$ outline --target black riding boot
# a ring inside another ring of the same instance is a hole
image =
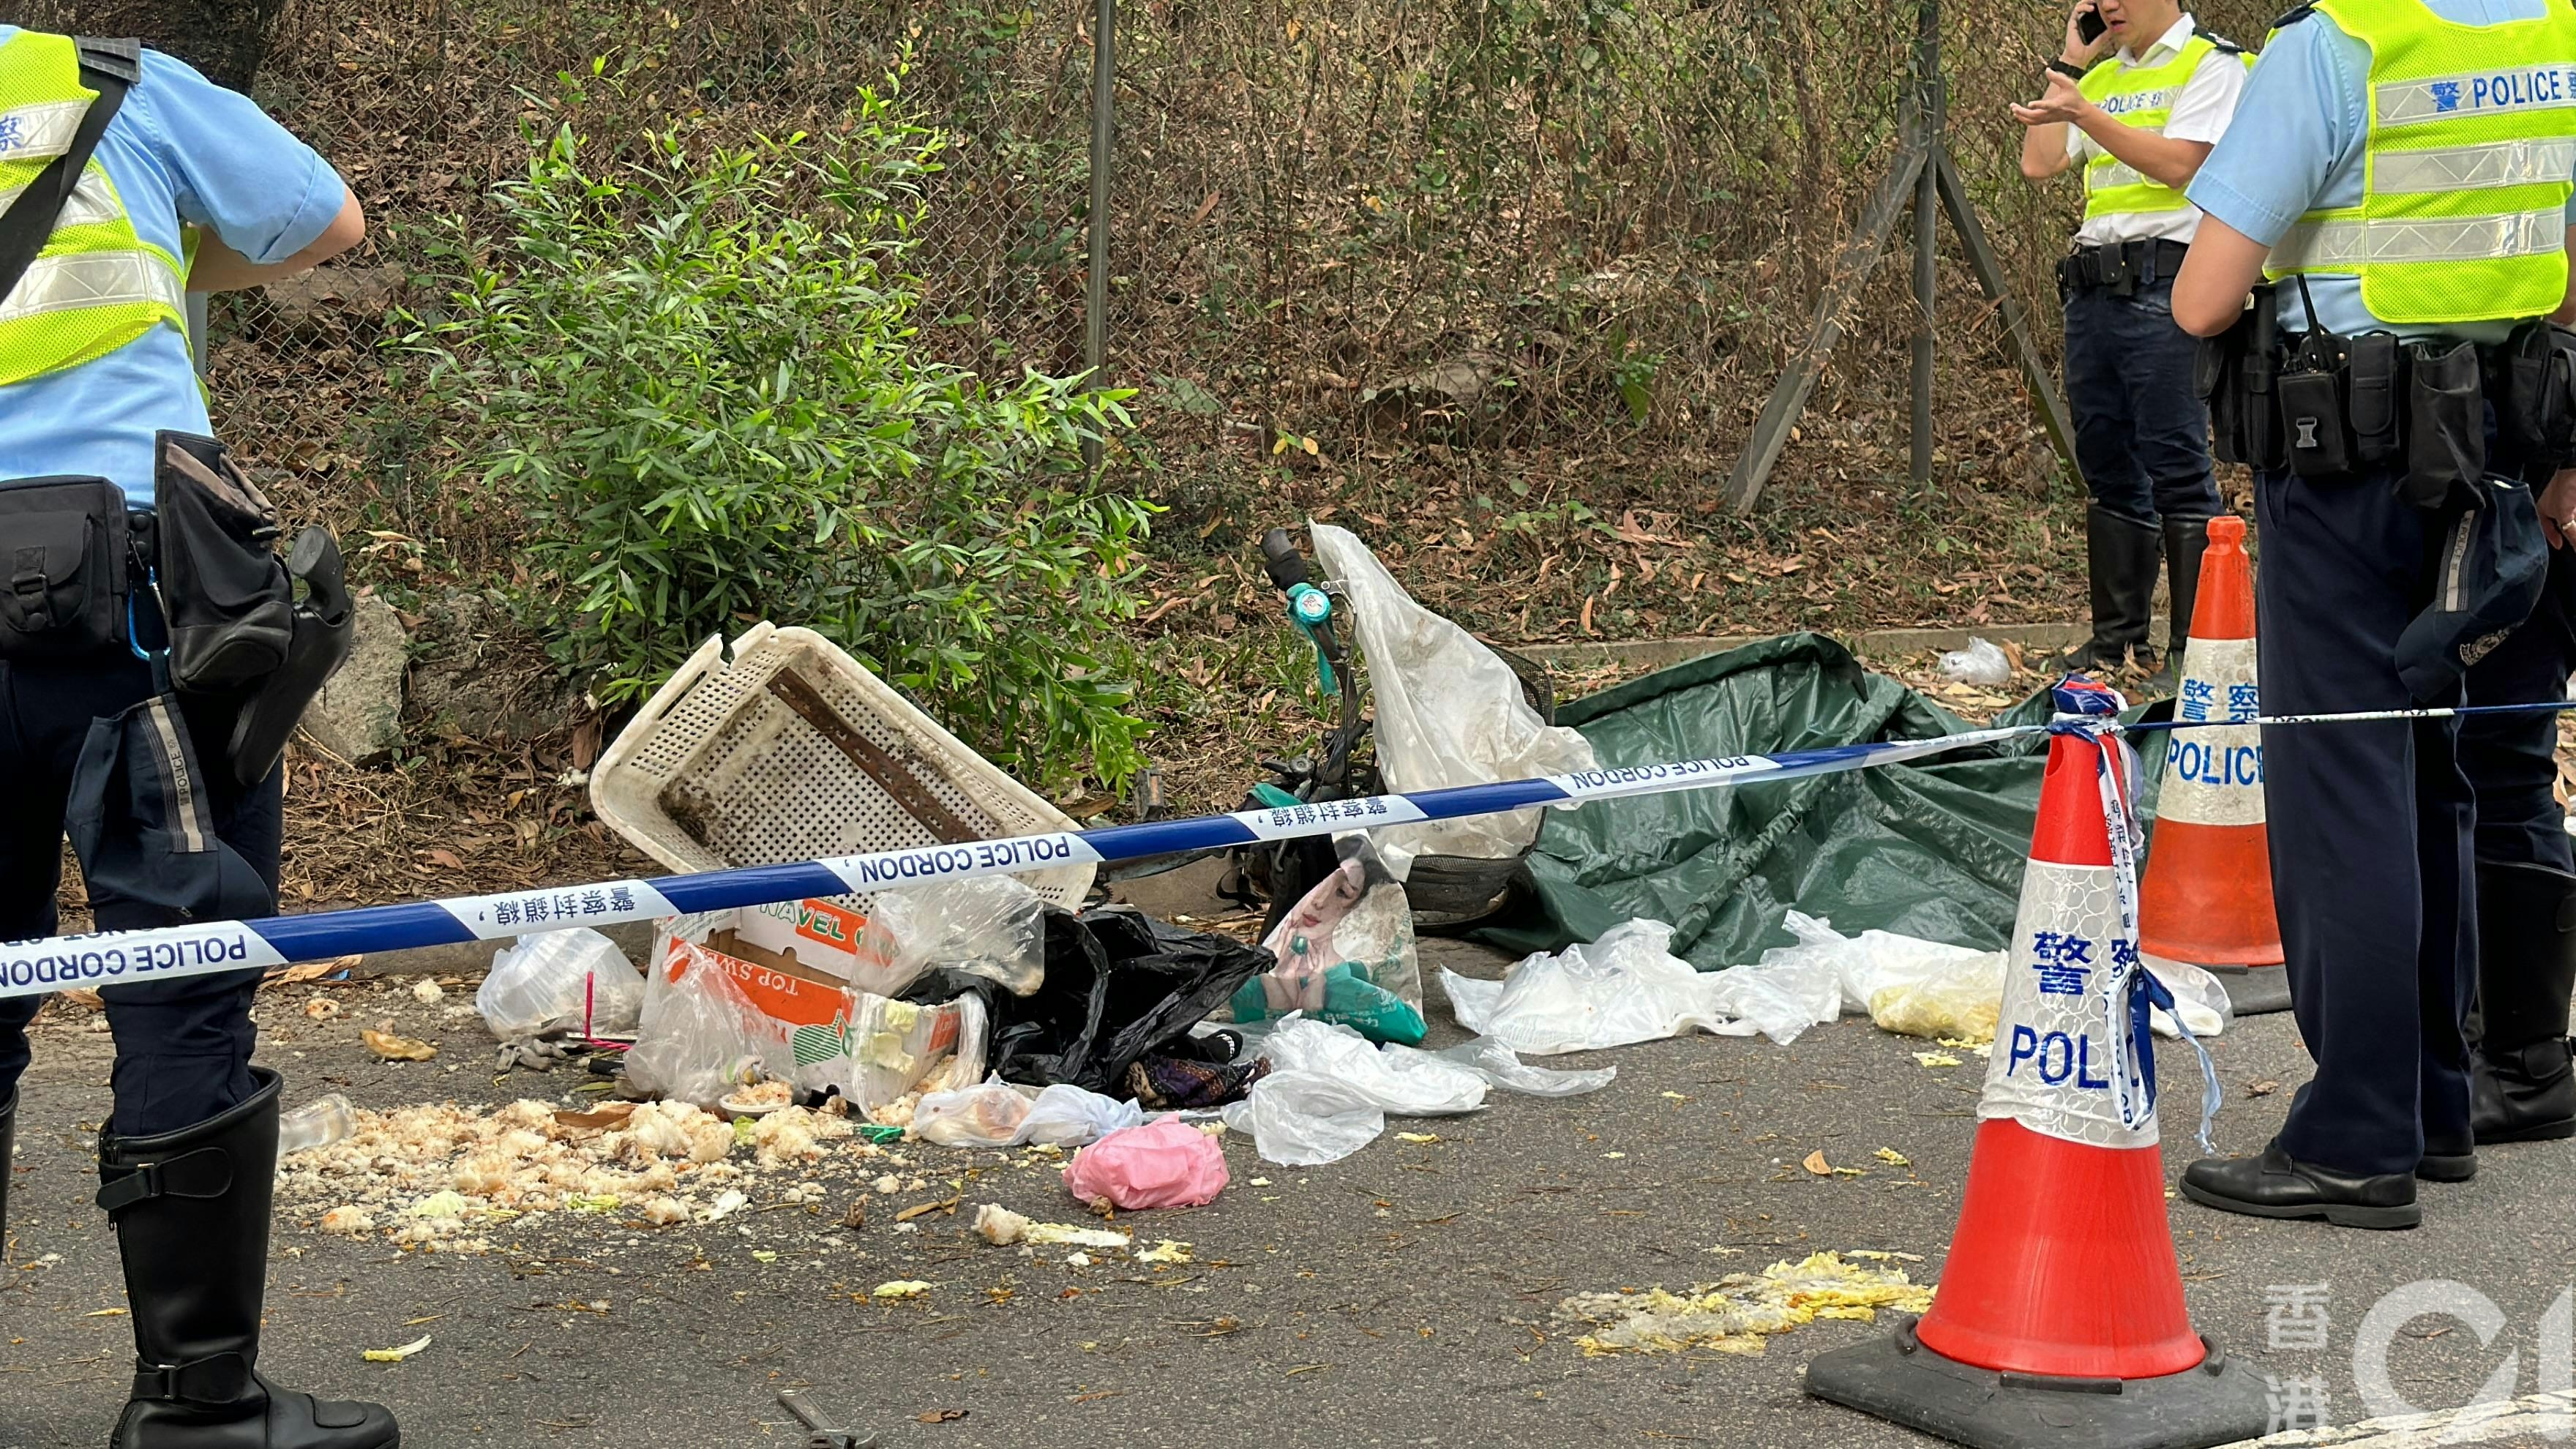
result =
[[[2097,504],[2087,508],[2087,545],[2092,615],[2092,638],[2068,658],[2071,669],[2105,671],[2117,669],[2132,658],[2152,669],[2157,661],[2149,639],[2152,599],[2163,541],[2158,527],[2110,511]]]
[[[2178,674],[2190,633],[2202,558],[2206,550],[2208,517],[2166,516],[2161,523],[2169,598],[2169,617],[2167,667]]]
[[[2576,993],[2576,876],[2540,865],[2479,861],[2476,866],[2481,1030],[2472,1053],[2472,1125],[2479,1145],[2576,1137],[2576,1078],[2568,1035],[2571,993]]]
[[[210,1120],[173,1133],[137,1138],[101,1137],[101,1204],[115,1223],[138,1353],[134,1392],[112,1436],[112,1449],[397,1449],[401,1435],[390,1413],[377,1405],[324,1401],[275,1387],[255,1371],[278,1145],[280,1077],[264,1068],[251,1069],[258,1088],[250,1099]]]
[[[14,1173],[14,1118],[18,1103],[17,1095],[13,1092],[5,1104],[0,1104],[0,1246],[6,1246],[7,1208],[10,1186]]]

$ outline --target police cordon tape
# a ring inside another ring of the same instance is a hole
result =
[[[151,981],[619,923],[1080,864],[1097,864],[1548,806],[1815,777],[2033,737],[2060,725],[2027,723],[1933,738],[1598,769],[1563,775],[1003,839],[880,851],[786,864],[603,882],[266,918],[54,937],[0,945],[0,998]],[[2335,723],[2565,710],[2576,701],[2522,705],[2131,724],[2085,723],[2117,733],[2207,726]]]

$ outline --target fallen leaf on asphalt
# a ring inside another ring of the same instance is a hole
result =
[[[96,1318],[124,1316],[128,1310],[121,1308],[107,1308],[88,1313],[84,1316]]]
[[[892,1280],[876,1286],[872,1291],[872,1297],[889,1300],[916,1297],[928,1292],[932,1285],[926,1281],[916,1280]]]
[[[899,1211],[895,1216],[895,1222],[901,1223],[939,1211],[947,1211],[953,1213],[962,1199],[953,1197],[947,1200],[917,1204]]]
[[[1833,1169],[1828,1163],[1821,1149],[1817,1149],[1806,1156],[1801,1164],[1809,1173],[1820,1176],[1832,1176]]]
[[[1441,1139],[1435,1134],[1431,1134],[1408,1132],[1395,1133],[1399,1140],[1419,1145],[1425,1145],[1439,1142]]]
[[[362,960],[361,955],[349,954],[318,962],[308,962],[291,965],[263,980],[262,987],[311,982],[354,967]]]
[[[363,1360],[370,1362],[399,1363],[427,1347],[432,1341],[430,1336],[424,1335],[418,1339],[398,1347],[387,1349],[372,1349],[363,1351]]]
[[[585,1111],[557,1111],[552,1116],[556,1124],[573,1130],[605,1131],[625,1124],[632,1115],[637,1104],[630,1102],[613,1102]]]
[[[934,1424],[960,1421],[968,1417],[968,1411],[964,1409],[951,1408],[924,1412],[916,1416],[916,1421],[923,1424]]]
[[[371,1029],[362,1029],[362,1038],[369,1049],[379,1058],[395,1061],[427,1061],[437,1056],[437,1047],[428,1043]]]
[[[1912,1054],[1919,1064],[1926,1068],[1947,1068],[1961,1066],[1961,1059],[1946,1053],[1932,1052],[1916,1052]]]
[[[1910,1166],[1910,1160],[1904,1155],[1890,1148],[1880,1147],[1874,1154],[1878,1159],[1895,1166]]]

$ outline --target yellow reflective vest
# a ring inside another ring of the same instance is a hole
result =
[[[2318,0],[2314,7],[2370,49],[2364,191],[2361,206],[2310,211],[2273,248],[2265,273],[2273,279],[2310,271],[2358,275],[2362,302],[2372,315],[2391,323],[2434,324],[2531,318],[2559,307],[2566,291],[2565,210],[2576,176],[2576,8],[2554,2],[2543,17],[2480,26],[2447,21],[2414,0]]]
[[[2205,57],[2223,47],[2250,64],[2252,58],[2231,46],[2224,47],[2204,32],[2195,32],[2175,53],[2160,64],[2131,66],[2114,55],[2090,67],[2078,85],[2083,95],[2114,118],[2134,128],[2162,135],[2178,97]],[[2149,178],[2105,151],[2098,150],[2089,158],[2083,176],[2086,194],[2085,221],[2118,214],[2179,210],[2190,205],[2182,192]]]
[[[140,238],[105,168],[93,157],[84,168],[42,251],[0,305],[0,386],[77,366],[114,351],[164,324],[186,332],[184,262]],[[70,37],[21,31],[0,45],[0,211],[5,211],[54,159],[64,154],[97,92],[82,85],[77,48]]]

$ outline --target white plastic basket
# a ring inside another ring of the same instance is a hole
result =
[[[727,664],[721,638],[709,639],[651,699],[595,763],[590,784],[592,803],[603,823],[677,873],[784,863],[867,851],[942,843],[951,823],[982,839],[1079,828],[1074,821],[968,748],[830,641],[812,631],[763,623],[736,639]],[[775,676],[792,668],[846,728],[882,754],[949,817],[928,821],[891,791],[770,687]],[[1081,865],[1024,874],[1019,878],[1050,903],[1076,909],[1091,885],[1093,867]],[[867,896],[840,897],[864,913]]]

